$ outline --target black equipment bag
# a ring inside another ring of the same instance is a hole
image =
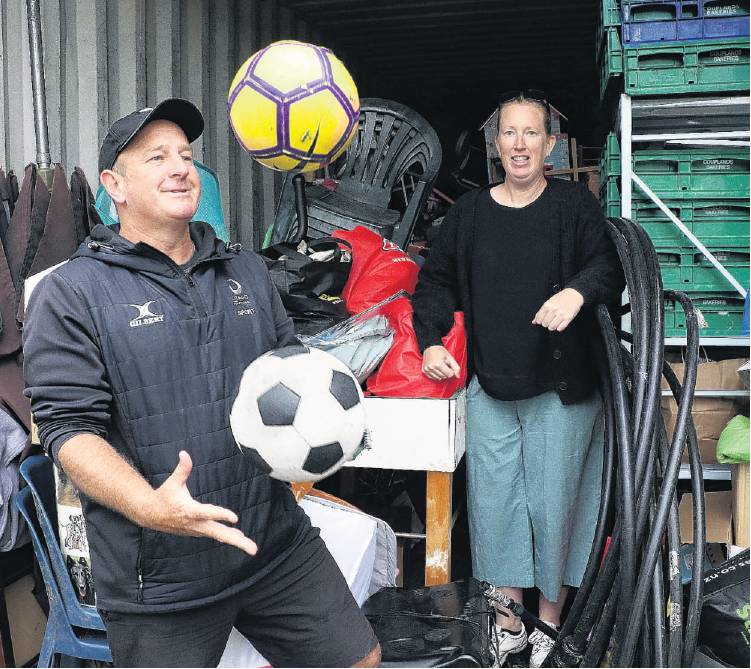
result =
[[[272,280],[279,292],[287,313],[293,320],[296,334],[315,334],[345,319],[349,316],[344,304],[339,297],[347,281],[351,267],[351,260],[345,260],[339,244],[348,245],[347,242],[328,237],[312,240],[306,243],[308,252],[333,250],[332,257],[324,261],[312,258],[309,254],[299,251],[299,242],[280,243],[262,250],[261,254],[267,264]]]
[[[491,666],[492,658],[490,647],[490,623],[494,614],[478,580],[471,578],[447,584],[408,590],[397,588],[384,588],[373,595],[363,604],[363,609],[380,643],[382,651],[382,667],[456,667]]]
[[[708,647],[715,657],[733,667],[747,667],[749,659],[749,548],[704,575],[704,593],[699,634],[699,644]]]

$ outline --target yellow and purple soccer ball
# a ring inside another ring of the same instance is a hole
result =
[[[360,106],[356,85],[342,62],[327,48],[296,41],[286,40],[273,43],[255,53],[240,67],[231,84],[228,96],[228,112],[231,126],[238,141],[258,162],[277,170],[303,172],[313,171],[332,162],[344,152],[357,130]]]

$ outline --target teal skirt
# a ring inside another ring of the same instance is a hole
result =
[[[604,427],[601,397],[596,393],[584,402],[564,406],[555,392],[547,392],[536,397],[518,401],[500,401],[487,396],[474,376],[467,391],[466,459],[468,484],[468,512],[474,577],[503,587],[538,588],[549,601],[556,602],[562,586],[579,587],[591,550],[600,502],[604,438]]]

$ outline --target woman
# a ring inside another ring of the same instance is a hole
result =
[[[413,302],[415,331],[423,356],[423,371],[430,379],[443,380],[459,374],[459,366],[440,342],[453,323],[453,311],[464,310],[467,332],[468,360],[473,372],[467,393],[467,447],[468,505],[474,577],[494,584],[520,603],[523,588],[539,588],[539,617],[557,628],[569,586],[579,587],[591,548],[599,505],[603,441],[602,409],[594,372],[593,346],[599,338],[594,317],[595,304],[617,302],[624,287],[622,269],[608,236],[599,205],[583,184],[544,178],[544,162],[556,143],[551,133],[549,106],[540,93],[527,90],[502,97],[499,109],[499,131],[496,144],[506,176],[504,182],[464,194],[447,214],[419,279]],[[520,652],[529,642],[521,620],[504,609],[496,614],[499,667],[510,652]],[[538,630],[528,637],[533,647],[530,666],[540,666],[553,642]]]

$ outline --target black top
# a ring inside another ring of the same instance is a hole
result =
[[[552,387],[552,380],[537,367],[537,361],[544,355],[547,341],[546,329],[532,323],[533,317],[550,295],[550,280],[553,252],[551,231],[557,212],[546,188],[535,201],[522,208],[507,207],[496,202],[487,189],[478,197],[476,225],[471,271],[472,305],[474,315],[473,342],[475,370],[482,388],[491,396],[500,400],[518,400],[536,396]]]
[[[600,205],[584,185],[551,178],[546,189],[551,209],[555,209],[550,241],[553,253],[549,283],[549,296],[566,287],[574,288],[585,298],[582,310],[563,332],[546,332],[546,351],[536,362],[538,378],[552,378],[561,401],[569,404],[585,399],[595,386],[596,374],[592,346],[601,339],[594,312],[594,305],[618,303],[625,284],[622,268],[614,246],[609,237]],[[478,202],[489,186],[463,195],[446,214],[430,253],[420,273],[413,300],[413,322],[420,350],[438,344],[454,323],[454,311],[463,310],[467,333],[468,361],[474,367],[473,339],[475,315],[470,285],[471,271],[474,260],[474,240]]]

